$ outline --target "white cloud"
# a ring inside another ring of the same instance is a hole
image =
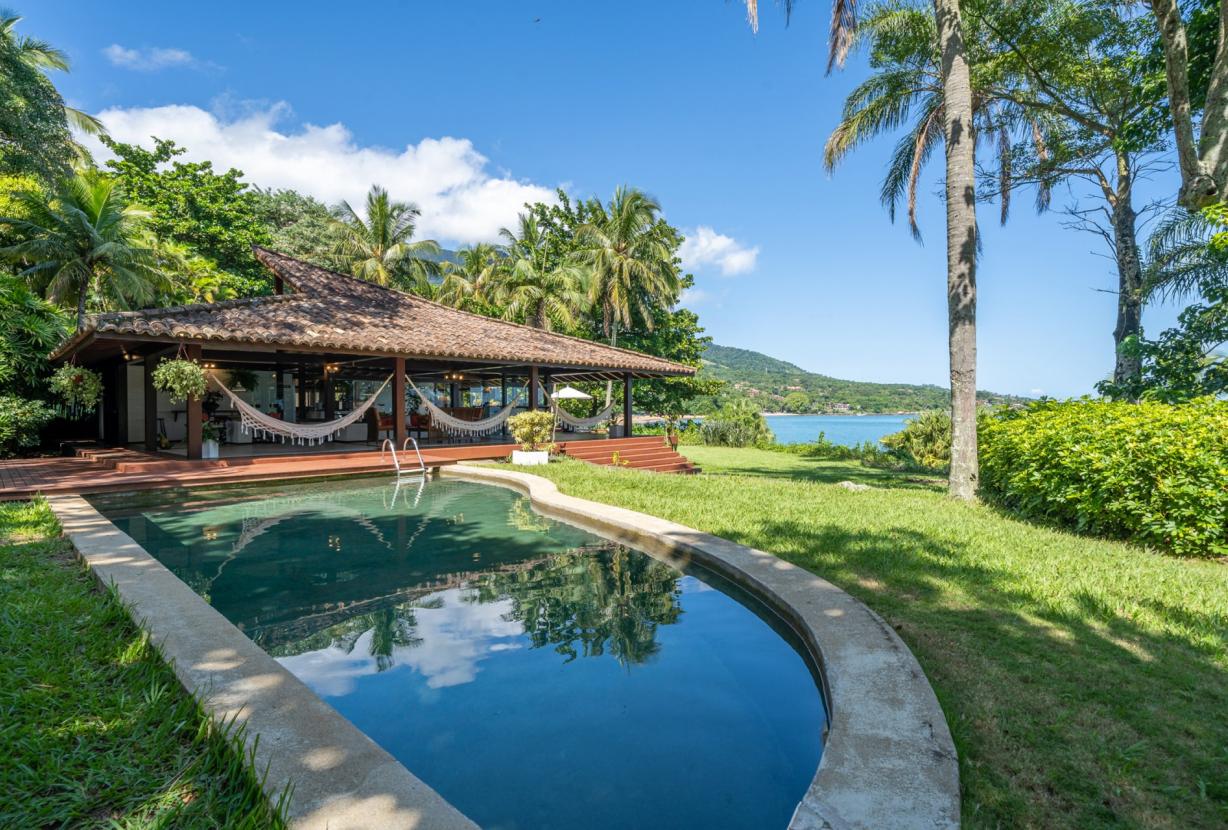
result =
[[[698,271],[710,266],[718,269],[722,275],[731,276],[746,273],[753,270],[760,250],[758,246],[747,247],[733,238],[716,232],[711,226],[699,226],[694,232],[688,233],[679,250],[679,255],[685,268]]]
[[[692,308],[709,300],[710,296],[709,292],[698,288],[690,288],[682,290],[678,300],[678,305],[690,308]]]
[[[489,171],[489,162],[468,139],[451,137],[427,138],[398,150],[360,145],[346,126],[340,123],[323,126],[305,124],[295,129],[278,129],[291,110],[287,104],[280,103],[225,118],[192,105],[172,105],[149,108],[112,108],[98,114],[115,140],[151,146],[151,136],[173,140],[187,150],[184,160],[212,161],[216,169],[238,168],[249,181],[266,188],[291,188],[331,204],[345,199],[357,208],[372,184],[381,184],[398,200],[415,202],[422,210],[417,237],[462,244],[496,240],[500,227],[511,226],[525,202],[555,202],[554,189]],[[94,141],[89,148],[102,160],[110,154]]]
[[[197,67],[198,63],[189,51],[176,48],[151,48],[137,49],[124,47],[118,44],[113,44],[102,50],[103,54],[111,64],[119,67],[141,71],[152,71],[173,67]]]

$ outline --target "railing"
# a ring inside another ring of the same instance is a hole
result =
[[[390,453],[393,465],[398,478],[408,475],[424,475],[426,471],[424,460],[421,454],[416,439],[408,436],[402,446],[401,453],[407,452],[411,443],[417,458],[418,467],[411,469],[402,469],[396,448],[390,438],[385,438],[381,446],[381,462],[386,452]]]

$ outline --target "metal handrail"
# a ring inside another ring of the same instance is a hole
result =
[[[426,473],[425,463],[415,439],[408,437],[402,447],[402,452],[407,451],[411,441],[418,460],[418,465],[417,469],[402,470],[397,451],[391,438],[385,438],[381,446],[381,461],[383,460],[385,451],[391,454],[391,458],[398,478],[405,475],[417,475]]]

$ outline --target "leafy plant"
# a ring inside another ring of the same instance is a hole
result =
[[[0,395],[0,457],[7,457],[15,454],[21,450],[38,446],[40,430],[55,417],[55,413],[42,402],[9,395]]]
[[[508,419],[508,424],[514,438],[521,446],[524,451],[532,451],[549,450],[552,446],[554,422],[554,417],[551,412],[539,410],[520,413]]]
[[[155,388],[168,394],[171,403],[179,403],[185,401],[190,397],[203,398],[207,388],[207,379],[203,368],[197,362],[181,358],[162,361],[153,371],[153,384]]]
[[[1083,531],[1125,538],[1183,555],[1222,556],[1228,553],[1228,402],[1208,397],[1179,405],[1088,400],[1038,403],[1021,412],[1007,413],[983,421],[982,445],[982,495],[1019,515],[1047,520]]]
[[[771,445],[775,439],[763,416],[750,400],[736,399],[727,404],[713,416],[705,420],[702,430],[704,442],[711,445],[738,447]]]
[[[939,410],[922,413],[919,417],[908,422],[902,431],[881,438],[881,443],[907,465],[935,471],[945,471],[950,463],[951,420],[948,412]]]
[[[218,421],[208,420],[203,423],[201,429],[202,441],[220,441],[223,433],[222,425]]]
[[[57,369],[50,379],[50,389],[71,409],[83,414],[91,412],[95,409],[102,394],[102,381],[99,374],[87,368],[75,365],[67,364]]]

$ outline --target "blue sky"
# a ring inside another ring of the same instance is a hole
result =
[[[591,2],[349,3],[211,3],[119,2],[106,4],[42,0],[22,7],[24,33],[47,39],[70,53],[74,71],[55,80],[71,103],[102,116],[121,140],[174,137],[195,155],[238,166],[258,185],[295,187],[328,200],[359,195],[375,180],[424,207],[424,231],[450,245],[487,237],[512,220],[519,203],[562,186],[577,196],[608,195],[625,182],[658,197],[669,220],[688,233],[697,291],[686,300],[718,343],[760,350],[817,372],[861,380],[946,383],[945,262],[936,163],[928,179],[922,209],[923,247],[912,241],[904,224],[891,225],[876,196],[892,137],[864,147],[830,177],[821,168],[821,149],[848,91],[866,74],[864,62],[855,58],[844,71],[824,78],[827,2],[800,3],[789,28],[769,2],[759,35],[751,35],[741,2],[713,0]],[[1009,225],[999,228],[996,205],[983,208],[984,253],[979,278],[979,387],[1006,392],[1064,396],[1084,394],[1111,369],[1115,276],[1095,237],[1061,228],[1059,215],[1034,216],[1030,194],[1019,195]],[[1173,322],[1175,308],[1149,309],[1144,323],[1153,333]],[[1167,175],[1148,187],[1158,198],[1176,190]]]

